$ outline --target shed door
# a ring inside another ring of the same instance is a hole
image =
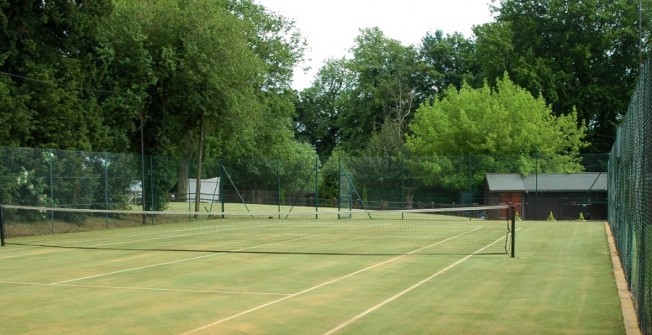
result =
[[[501,193],[500,196],[500,203],[503,204],[511,204],[515,205],[516,209],[517,212],[520,217],[523,217],[523,215],[521,207],[522,201],[521,194],[519,193]],[[508,210],[504,210],[504,213],[501,214],[502,217],[507,218],[508,214]]]

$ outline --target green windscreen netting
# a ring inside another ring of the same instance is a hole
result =
[[[652,334],[652,262],[652,193],[652,68],[652,62],[648,62],[634,93],[627,113],[619,130],[610,155],[609,172],[609,221],[625,273],[637,310],[642,332],[647,335]]]

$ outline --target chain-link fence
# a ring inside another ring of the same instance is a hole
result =
[[[652,253],[652,62],[648,62],[630,103],[629,109],[618,132],[616,141],[613,146],[610,157],[609,170],[609,221],[624,270],[638,313],[641,328],[644,334],[652,335]]]
[[[316,159],[265,159],[241,161],[205,160],[199,170],[195,161],[165,157],[20,148],[0,148],[0,200],[1,204],[96,209],[125,209],[161,210],[172,206],[178,210],[184,202],[188,209],[215,212],[230,211],[228,204],[261,204],[277,206],[298,206],[338,208],[342,210],[359,209],[409,209],[483,205],[516,204],[521,218],[543,220],[553,218],[559,220],[606,219],[606,174],[608,155],[591,155],[578,157],[572,160],[555,158],[512,156],[403,157],[334,157],[323,163]]]

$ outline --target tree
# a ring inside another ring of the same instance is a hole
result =
[[[316,79],[310,87],[302,91],[296,104],[297,111],[294,121],[294,131],[297,139],[312,144],[323,161],[327,159],[340,141],[339,128],[337,124],[337,118],[349,93],[352,82],[352,74],[346,67],[346,59],[328,60],[317,74]]]
[[[545,0],[541,1],[503,0],[499,8],[495,8],[497,21],[475,28],[479,61],[490,83],[501,76],[504,71],[508,71],[515,82],[536,96],[541,95],[551,104],[554,115],[566,115],[576,109],[580,119],[587,121],[588,150],[601,153],[609,151],[614,139],[616,126],[626,110],[637,77],[641,53],[648,54],[652,17],[652,1],[646,0],[642,1],[643,8],[640,21],[637,2],[629,0],[603,1],[598,0],[578,1]]]
[[[298,99],[298,93],[291,89],[291,80],[294,66],[302,59],[305,41],[296,28],[293,21],[272,12],[250,0],[229,1],[229,9],[243,24],[241,33],[245,36],[252,51],[261,64],[256,75],[259,80],[252,83],[251,91],[241,92],[250,95],[247,100],[242,100],[238,106],[244,119],[222,120],[220,127],[214,128],[208,133],[206,155],[210,158],[220,158],[236,165],[239,172],[239,182],[248,184],[255,188],[264,187],[275,181],[279,169],[282,177],[292,173],[298,161],[314,166],[314,149],[295,140],[292,120],[295,114],[295,103]],[[232,122],[232,131],[226,133],[223,122]]]
[[[107,28],[109,35],[103,53],[109,55],[117,53],[122,57],[113,57],[110,64],[118,65],[116,72],[111,74],[110,82],[121,83],[128,79],[133,79],[129,88],[135,91],[137,101],[146,101],[139,115],[132,115],[133,124],[143,127],[144,139],[142,144],[139,132],[133,132],[132,140],[136,149],[143,145],[147,154],[180,157],[179,180],[183,181],[188,179],[188,165],[193,156],[200,157],[204,150],[199,151],[206,137],[228,138],[233,137],[243,139],[249,132],[240,130],[237,124],[248,124],[244,121],[252,118],[245,111],[252,110],[250,101],[258,102],[253,89],[262,83],[262,63],[251,50],[247,36],[248,26],[228,9],[226,1],[192,1],[160,0],[156,1],[117,1],[112,23],[114,28]],[[165,201],[163,192],[154,203],[161,204]],[[167,180],[168,185],[159,186],[165,190],[175,183]],[[141,78],[132,78],[135,73],[142,74]],[[147,99],[139,100],[142,92]]]
[[[440,29],[435,32],[426,34],[419,49],[419,58],[421,63],[419,65],[419,90],[423,100],[429,98],[435,93],[440,93],[447,89],[452,84],[456,89],[460,89],[464,81],[473,87],[481,87],[483,84],[483,79],[480,67],[475,58],[475,42],[471,39],[467,39],[461,33],[448,34],[444,35]]]
[[[295,114],[295,108],[294,103],[297,98],[297,94],[291,87],[293,69],[297,63],[301,61],[306,43],[295,26],[294,22],[263,7],[250,0],[229,1],[229,7],[232,12],[244,25],[242,33],[246,37],[252,52],[262,64],[256,76],[261,80],[253,85],[254,99],[247,100],[248,106],[242,106],[252,113],[246,123],[237,125],[239,129],[247,128],[250,135],[248,146],[236,151],[228,149],[236,146],[226,146],[222,153],[234,158],[241,158],[245,156],[266,157],[270,155],[277,155],[285,151],[292,151],[295,147],[292,131],[292,119]],[[233,144],[243,144],[241,139]]]
[[[131,1],[117,1],[111,20],[102,31],[98,58],[95,69],[97,80],[104,90],[123,92],[119,95],[108,94],[101,100],[103,109],[111,112],[110,124],[118,130],[126,128],[132,151],[139,151],[142,145],[147,155],[179,157],[177,170],[179,194],[185,194],[187,178],[193,173],[202,178],[201,158],[233,160],[276,154],[293,149],[291,126],[294,94],[290,87],[292,69],[301,57],[303,43],[291,22],[248,0],[227,1],[219,0],[181,1],[177,0]],[[170,186],[160,180],[160,189],[166,191]],[[153,161],[145,161],[147,171]],[[141,144],[141,129],[145,139]],[[120,130],[111,135],[119,136]]]
[[[263,81],[263,87],[265,91],[282,92],[287,91],[291,85],[294,66],[302,60],[307,43],[296,27],[295,22],[283,16],[268,10],[264,7],[250,0],[232,0],[228,2],[228,9],[244,23],[248,30],[243,32],[248,39],[252,50],[265,64],[265,72],[261,73]]]
[[[103,114],[97,103],[91,64],[95,56],[95,49],[98,44],[96,34],[112,11],[112,0],[103,0],[90,2],[25,0],[27,1],[0,1],[0,102],[0,120],[4,121],[0,127],[0,139],[2,144],[9,145],[71,149],[106,149],[104,137],[108,130],[103,123]]]
[[[464,166],[473,165],[473,184],[478,186],[487,172],[518,172],[526,174],[536,171],[565,172],[580,171],[579,152],[584,146],[585,126],[578,126],[577,113],[572,111],[569,115],[554,116],[551,109],[542,97],[535,98],[524,89],[517,86],[506,75],[497,82],[494,90],[487,85],[476,90],[465,84],[459,91],[450,86],[443,99],[422,105],[418,110],[410,127],[412,133],[407,139],[407,147],[414,155],[434,158],[429,161],[423,161],[422,167],[431,173],[422,174],[430,177],[429,184],[441,183],[454,190],[464,190],[468,188],[468,169],[452,163],[456,160]],[[468,157],[474,157],[475,161],[464,163]],[[541,158],[541,163],[536,161]]]
[[[416,50],[412,47],[402,46],[399,41],[387,38],[378,28],[364,29],[356,39],[356,44],[352,49],[353,58],[347,65],[354,77],[350,93],[338,114],[338,124],[344,149],[353,153],[358,152],[366,146],[373,131],[378,131],[387,118],[396,121],[402,134],[420,102],[417,100],[415,79],[417,56]]]

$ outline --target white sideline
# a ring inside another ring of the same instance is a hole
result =
[[[400,297],[424,284],[436,277],[444,273],[475,255],[476,255],[489,247],[505,239],[501,238],[485,246],[473,253],[457,261],[415,284],[389,298],[366,310],[332,329],[323,335],[331,335],[369,314]]]
[[[418,249],[408,253],[384,261],[353,272],[337,278],[335,278],[317,285],[298,292],[249,309],[222,319],[213,322],[181,334],[182,335],[186,335],[193,334],[239,317],[278,303],[304,294],[353,276],[358,274],[394,261],[419,252],[448,241],[471,233],[482,228],[476,228],[472,230],[446,239]],[[475,252],[479,252],[503,239],[502,238]]]

